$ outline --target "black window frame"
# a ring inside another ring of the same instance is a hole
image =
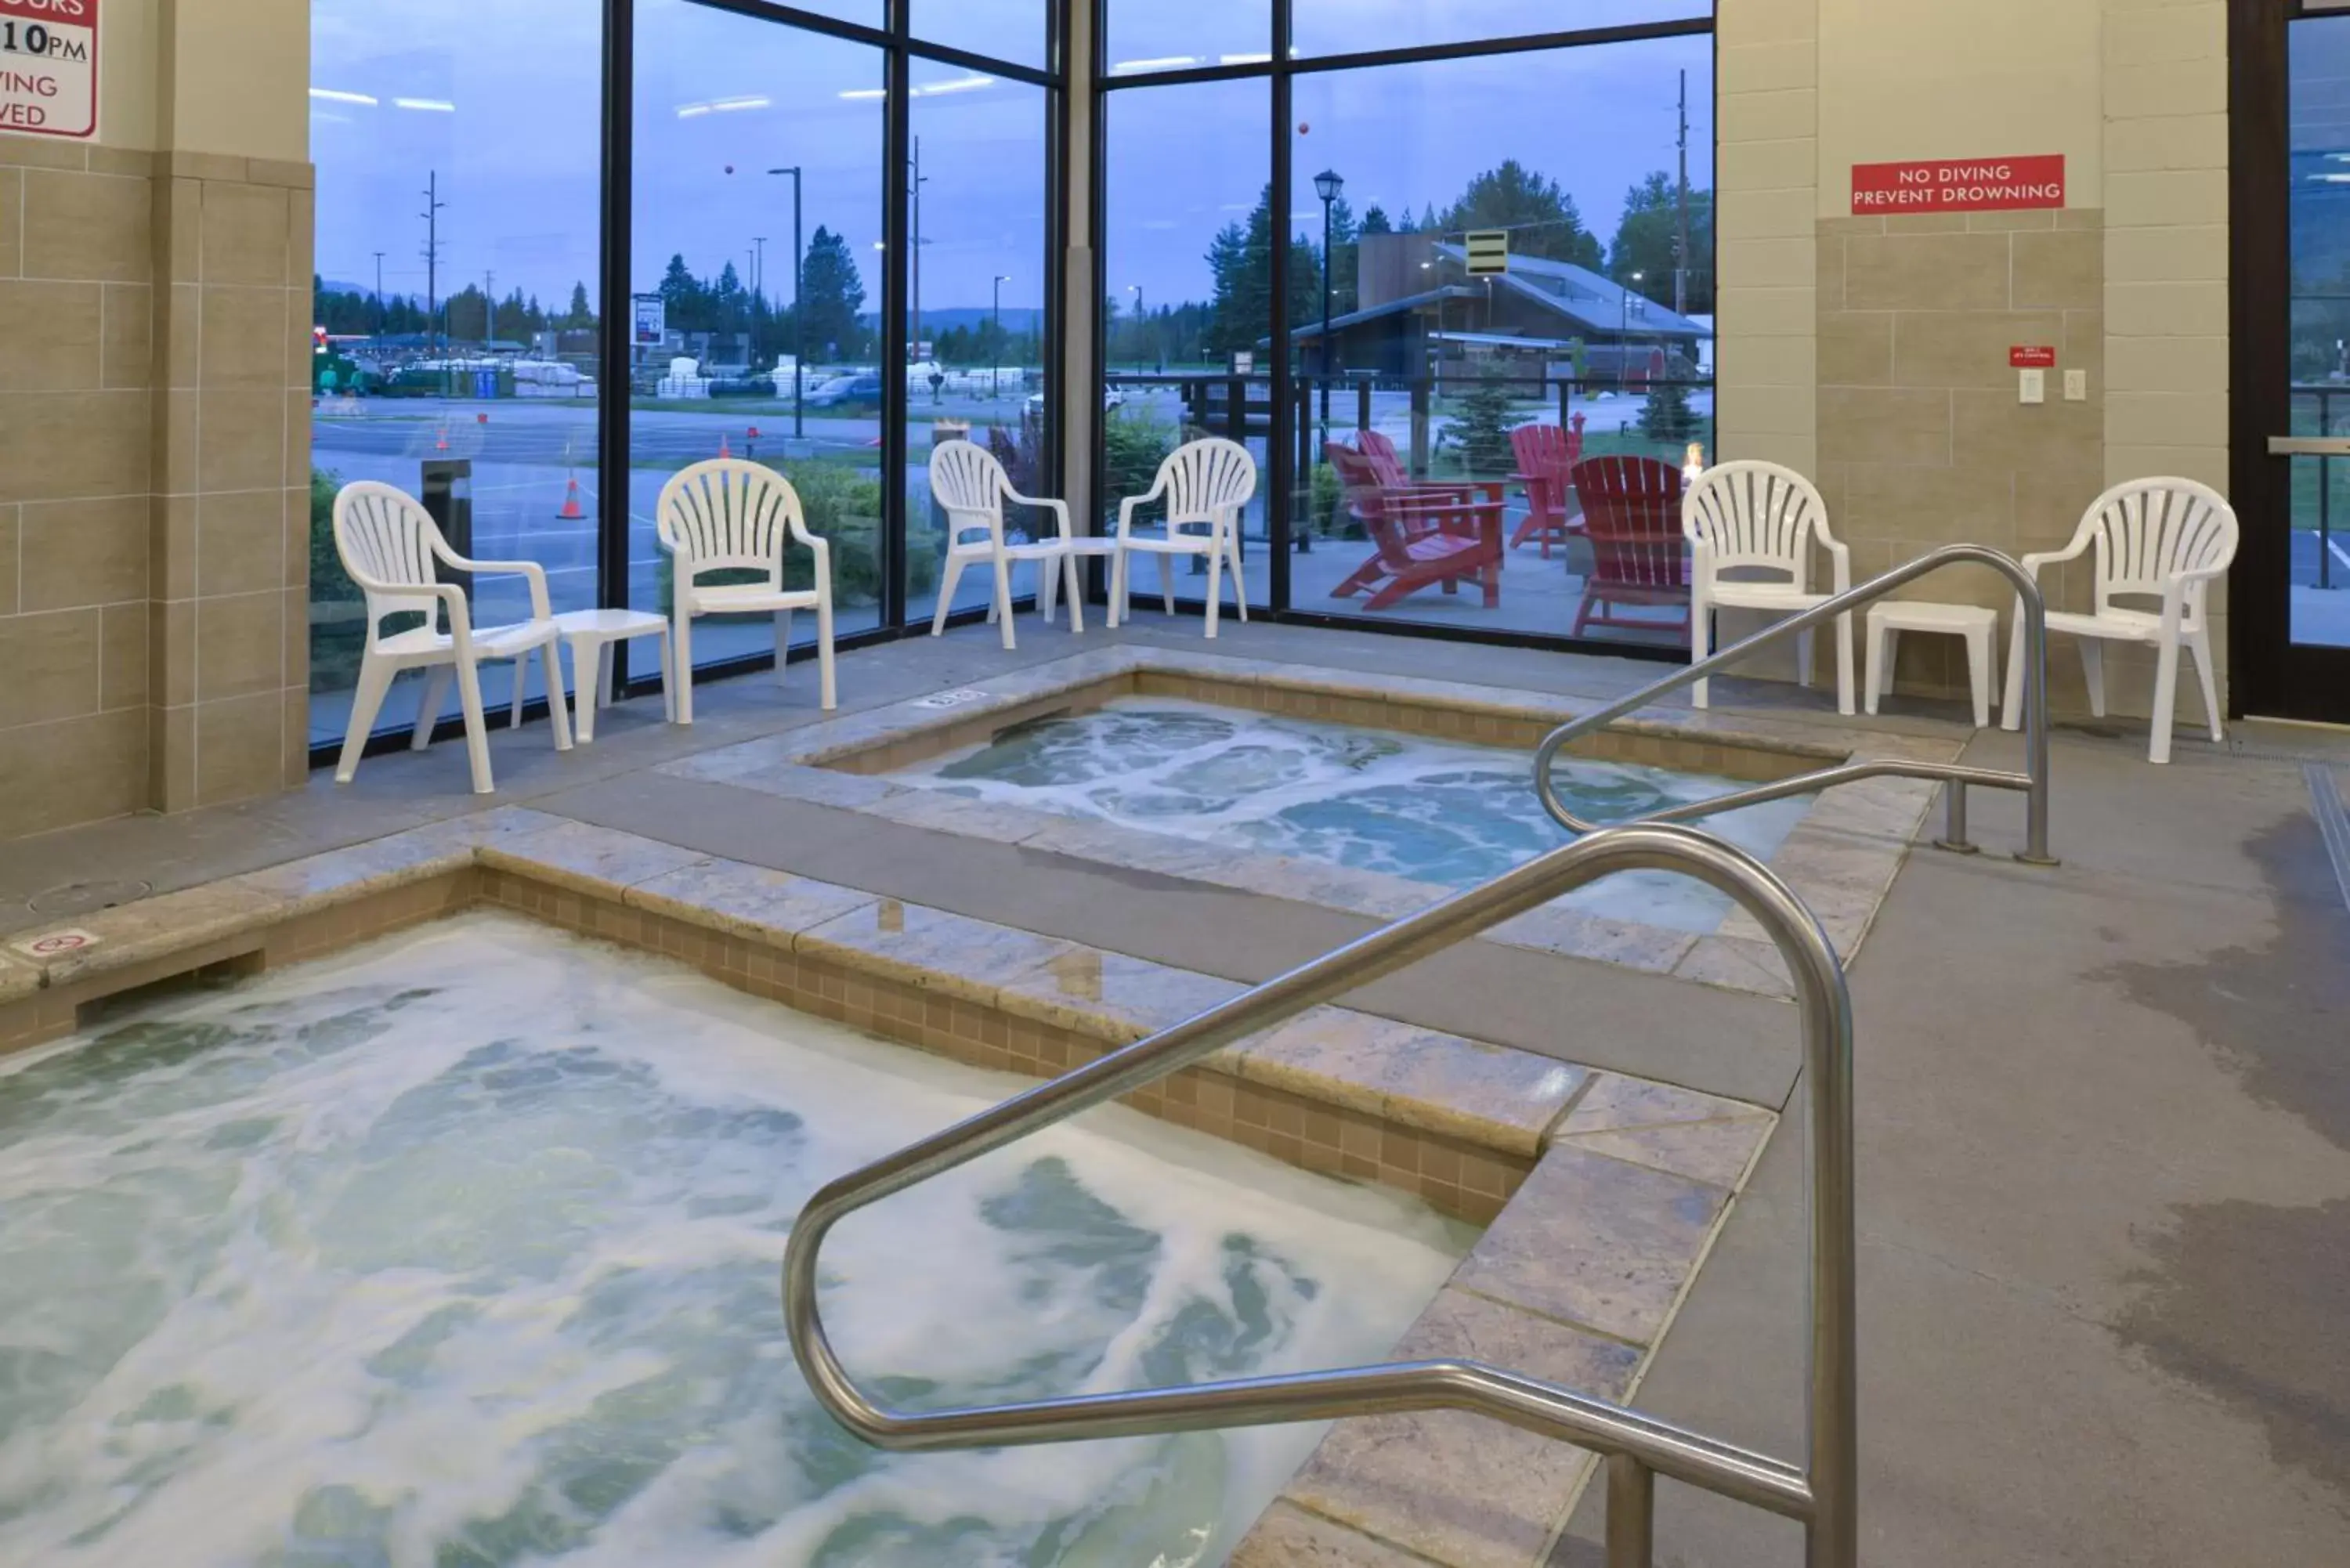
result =
[[[1070,117],[1066,55],[1069,7],[1086,0],[1045,0],[1045,64],[1040,67],[925,40],[911,32],[912,0],[888,0],[880,27],[804,10],[775,0],[681,0],[688,4],[871,46],[883,51],[888,89],[882,151],[883,167],[906,170],[910,150],[910,71],[915,61],[946,64],[1044,89],[1046,124],[1044,301],[1039,317],[1040,354],[1048,369],[1041,448],[1045,472],[1061,473],[1064,398],[1053,373],[1065,331],[1070,206],[1067,172]],[[599,309],[597,522],[598,605],[627,608],[630,559],[628,483],[629,452],[630,345],[625,329],[631,315],[636,0],[601,0]],[[908,395],[903,376],[884,377],[882,523],[879,532],[880,625],[837,638],[843,652],[928,633],[929,618],[910,626],[906,615]],[[904,363],[908,346],[909,182],[885,180],[879,359],[884,366]],[[613,647],[616,693],[634,697],[658,691],[658,668],[631,669],[629,643]],[[769,651],[698,664],[692,678],[708,680],[774,669],[775,655]],[[407,746],[409,730],[403,727],[374,731],[364,748],[369,755]],[[338,760],[341,740],[312,743],[309,764],[316,770]],[[462,734],[462,720],[443,717],[433,726],[436,742]],[[546,718],[549,703],[543,696],[525,702],[524,722]],[[983,620],[984,606],[951,613],[950,626]],[[484,715],[491,729],[512,722],[504,705]],[[809,642],[787,650],[792,662],[816,656]]]
[[[1270,0],[1266,59],[1110,75],[1107,54],[1107,12],[1118,0],[1094,0],[1092,109],[1088,243],[1096,262],[1091,285],[1095,410],[1101,410],[1110,374],[1105,357],[1106,236],[1107,101],[1112,94],[1163,86],[1262,78],[1269,82],[1272,211],[1288,213],[1293,184],[1292,88],[1297,78],[1373,67],[1701,36],[1713,39],[1711,86],[1718,111],[1710,118],[1718,192],[1720,158],[1718,4],[1704,16],[1292,57],[1294,0]],[[1269,607],[1252,607],[1251,615],[1281,623],[1488,645],[1599,654],[1662,662],[1687,662],[1687,648],[1537,631],[1465,626],[1295,607],[1291,593],[1295,392],[1287,319],[1289,245],[1276,242],[1272,248],[1268,334],[1270,420],[1263,489],[1267,509]],[[1097,503],[1106,504],[1103,444],[1097,431],[1091,455],[1091,488]],[[1178,592],[1178,610],[1199,614],[1205,601]],[[1107,603],[1107,582],[1097,569],[1090,598]],[[1719,251],[1718,203],[1712,243]],[[1714,430],[1719,440],[1719,392]]]

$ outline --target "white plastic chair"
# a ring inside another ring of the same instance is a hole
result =
[[[656,510],[658,542],[673,559],[672,666],[676,681],[676,722],[692,723],[693,680],[690,626],[702,615],[774,612],[776,682],[785,681],[791,612],[807,607],[816,610],[821,708],[837,707],[829,546],[807,529],[797,493],[781,474],[753,461],[723,458],[700,461],[677,472],[662,486]],[[795,591],[785,587],[785,550],[792,541],[810,550],[814,559],[813,587]],[[702,583],[703,574],[759,571],[760,580],[718,585]]]
[[[1240,544],[1240,519],[1256,487],[1256,465],[1244,447],[1226,438],[1205,438],[1183,444],[1163,461],[1148,493],[1121,499],[1107,620],[1112,628],[1131,617],[1129,557],[1138,551],[1157,556],[1163,609],[1173,614],[1173,556],[1200,555],[1207,557],[1205,637],[1217,635],[1222,569],[1228,561],[1240,618],[1247,621],[1247,600]],[[1165,536],[1135,536],[1131,527],[1136,508],[1164,497],[1167,512]],[[1185,530],[1204,527],[1204,533]]]
[[[2026,555],[2020,564],[2036,578],[2042,566],[2076,559],[2095,545],[2094,610],[2087,614],[2049,610],[2046,629],[2078,639],[2093,715],[2106,713],[2101,646],[2104,640],[2151,644],[2158,649],[2148,758],[2155,764],[2169,761],[2179,653],[2182,642],[2196,662],[2212,742],[2223,740],[2206,603],[2209,583],[2230,567],[2239,543],[2239,521],[2229,503],[2212,488],[2185,478],[2156,477],[2125,483],[2108,490],[2089,505],[2070,544],[2063,551]],[[2023,619],[2019,600],[2012,635],[2002,726],[2012,731],[2021,725],[2023,671]],[[2126,607],[2114,602],[2118,596],[2158,598],[2160,610]]]
[[[934,637],[942,634],[959,578],[967,565],[986,561],[993,568],[994,583],[989,618],[1000,624],[1002,646],[1008,650],[1016,646],[1012,619],[1011,567],[1015,561],[1033,561],[1038,565],[1038,607],[1047,625],[1053,618],[1056,587],[1065,576],[1072,631],[1083,632],[1080,587],[1068,510],[1060,499],[1023,496],[1013,488],[1005,470],[990,451],[969,440],[956,439],[936,444],[928,462],[931,493],[947,515],[947,551],[931,630]],[[1051,538],[1015,545],[1006,541],[1003,505],[1007,499],[1016,504],[1045,508],[1053,513],[1058,532]]]
[[[521,723],[527,655],[540,653],[554,739],[558,751],[571,750],[572,739],[556,649],[559,632],[553,619],[544,568],[536,562],[476,560],[456,556],[422,504],[391,484],[358,481],[343,487],[335,498],[331,523],[344,570],[365,595],[366,639],[348,724],[334,777],[338,784],[351,781],[387,691],[400,670],[430,669],[411,741],[413,751],[428,747],[452,670],[457,679],[473,791],[484,794],[494,790],[478,675],[481,661],[514,660],[513,721]],[[524,622],[474,628],[463,587],[438,581],[435,564],[474,574],[519,574],[527,583],[533,618]],[[421,611],[425,624],[385,636],[380,626],[386,616]]]
[[[1777,463],[1734,460],[1708,468],[1682,496],[1683,530],[1692,548],[1692,663],[1707,659],[1711,646],[1711,611],[1721,608],[1752,609],[1788,616],[1851,587],[1849,549],[1830,534],[1826,505],[1816,488],[1800,474]],[[1839,713],[1856,712],[1852,618],[1847,614],[1835,618]],[[1814,593],[1810,581],[1814,543],[1828,551],[1832,572],[1832,593]],[[1805,634],[1796,644],[1799,680],[1809,686],[1813,675],[1812,638]],[[1709,681],[1700,679],[1692,685],[1692,706],[1707,707]]]

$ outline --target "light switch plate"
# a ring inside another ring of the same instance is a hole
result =
[[[2045,371],[2035,368],[2019,370],[2019,397],[2021,404],[2043,404],[2045,400]]]
[[[2064,395],[2066,401],[2085,401],[2087,398],[2087,379],[2085,369],[2066,369],[2064,374]]]

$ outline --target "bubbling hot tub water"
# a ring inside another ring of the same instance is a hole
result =
[[[889,774],[892,781],[1252,850],[1312,859],[1460,888],[1488,880],[1568,838],[1540,809],[1529,754],[1172,699],[1128,697],[1084,713],[1049,717],[1010,727],[993,738]],[[1557,764],[1561,791],[1586,820],[1620,821],[1742,787],[1731,779],[1567,756]],[[1682,877],[1639,871],[1593,883],[1560,901],[1586,912],[1702,933],[1713,931],[1730,907],[1725,898]],[[1810,807],[1804,795],[1705,817],[1701,826],[1766,860]]]
[[[849,1438],[815,1406],[787,1350],[776,1293],[784,1240],[799,1202],[821,1181],[1004,1097],[1022,1081],[941,1062],[743,996],[678,969],[499,916],[475,915],[213,996],[182,1001],[0,1068],[0,1562],[61,1567],[470,1568],[522,1563],[575,1568],[983,1568],[1016,1564],[1177,1568],[1219,1562],[1315,1442],[1313,1427],[941,1455],[885,1455]],[[824,1312],[847,1364],[884,1398],[920,1408],[1379,1359],[1466,1251],[1470,1231],[1393,1193],[1314,1178],[1250,1152],[1111,1106],[852,1216],[827,1246]]]

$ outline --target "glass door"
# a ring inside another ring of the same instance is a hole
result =
[[[2235,348],[2234,489],[2245,535],[2231,584],[2231,691],[2240,712],[2350,723],[2350,0],[2262,0],[2235,16],[2234,210]]]

